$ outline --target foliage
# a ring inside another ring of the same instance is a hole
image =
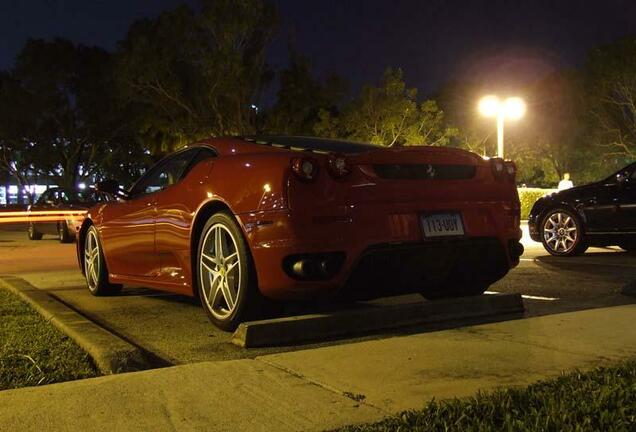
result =
[[[87,179],[114,166],[121,167],[139,157],[141,150],[135,143],[126,127],[126,123],[112,96],[111,67],[110,55],[101,49],[77,45],[65,40],[57,39],[50,42],[39,40],[29,40],[19,54],[14,68],[4,76],[0,98],[0,140],[2,144],[1,163],[17,180],[19,184],[24,184],[30,175],[46,175],[56,184],[73,187],[81,179]]]
[[[427,100],[421,103],[417,102],[417,89],[407,88],[403,80],[401,70],[388,68],[378,87],[365,86],[358,97],[345,107],[340,115],[335,116],[323,110],[319,114],[319,121],[314,129],[318,136],[337,137],[391,146],[412,145],[447,145],[451,137],[457,134],[457,130],[444,126],[444,114],[438,107],[435,101]]]
[[[597,153],[600,149],[602,163],[614,170],[636,159],[636,38],[628,38],[612,44],[596,48],[589,53],[585,71],[585,79],[587,104],[589,108],[588,125],[588,133]]]
[[[266,117],[264,130],[269,133],[276,134],[299,135],[312,135],[314,126],[325,115],[336,112],[347,91],[347,85],[342,79],[335,75],[328,76],[323,82],[312,75],[310,60],[290,48],[288,67],[279,74],[280,86],[274,106],[266,113]]]
[[[587,373],[575,372],[531,385],[526,388],[501,390],[490,393],[479,393],[475,396],[464,400],[436,401],[429,402],[422,410],[406,412],[374,424],[351,426],[341,429],[342,432],[365,431],[502,431],[623,431],[632,430],[636,420],[636,360],[614,367],[603,367]]]
[[[257,104],[260,92],[270,76],[265,61],[266,49],[273,33],[275,20],[273,8],[261,0],[203,0],[196,12],[184,5],[163,13],[156,18],[137,21],[131,26],[125,39],[120,43],[117,55],[116,80],[125,101],[132,106],[133,120],[145,145],[152,148],[154,153],[164,153],[194,140],[209,136],[238,135],[254,131],[255,114],[250,105]]]
[[[83,351],[71,340],[56,329],[36,312],[12,294],[0,288],[0,341],[0,390],[29,386],[41,385],[96,376],[98,373],[87,353]]]
[[[533,206],[536,201],[544,196],[556,191],[556,189],[527,188],[526,188],[518,188],[518,193],[521,206],[521,219],[523,220],[528,219],[529,214]]]

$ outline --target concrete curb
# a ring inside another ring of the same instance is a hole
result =
[[[3,275],[0,279],[0,286],[4,287],[24,300],[53,325],[71,338],[90,355],[98,368],[104,375],[148,369],[151,367],[143,353],[140,349],[106,330],[78,313],[45,292],[33,286],[20,278]]]
[[[340,311],[327,314],[312,314],[241,323],[233,335],[232,343],[245,348],[282,345],[300,342],[361,334],[366,332],[391,329],[421,324],[429,324],[455,320],[519,313],[524,311],[522,297],[518,294],[497,294],[432,301],[423,301],[384,306],[367,306],[352,310]]]

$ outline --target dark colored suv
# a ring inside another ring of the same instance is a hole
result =
[[[590,246],[605,246],[616,245],[630,252],[636,252],[636,163],[632,163],[602,181],[565,190],[541,198],[534,204],[529,217],[529,231],[532,239],[541,243],[549,253],[556,256],[571,256],[582,254]]]

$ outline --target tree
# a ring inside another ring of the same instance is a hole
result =
[[[347,84],[339,77],[332,74],[322,81],[312,75],[310,61],[290,47],[289,52],[289,66],[279,74],[280,82],[276,103],[266,114],[265,127],[266,132],[276,134],[299,135],[312,135],[314,126],[320,119],[321,112],[328,113],[336,113],[347,91]]]
[[[586,68],[587,103],[591,113],[590,117],[591,135],[595,145],[600,148],[606,161],[618,165],[628,160],[636,160],[636,38],[628,38],[615,43],[594,49],[589,53]]]
[[[19,185],[25,183],[30,177],[41,175],[49,177],[58,185],[73,187],[81,180],[88,181],[97,175],[106,175],[113,167],[118,173],[144,154],[137,142],[131,139],[125,112],[118,107],[113,92],[111,56],[103,49],[75,45],[67,40],[57,39],[50,42],[29,39],[18,55],[15,66],[3,79],[3,91],[0,97],[0,140],[3,144],[2,163],[16,179]]]
[[[261,0],[203,0],[197,13],[185,5],[163,13],[159,17],[135,22],[129,30],[125,40],[120,43],[117,58],[116,78],[124,100],[129,105],[141,140],[156,152],[166,152],[194,140],[208,136],[233,135],[251,133],[254,128],[254,113],[251,104],[257,104],[260,93],[270,74],[265,62],[266,49],[273,33],[275,18],[273,8]]]
[[[388,68],[378,87],[365,86],[357,98],[344,107],[341,115],[334,116],[324,111],[319,114],[319,120],[315,128],[317,134],[325,136],[335,136],[390,146],[415,145],[447,145],[451,137],[458,133],[455,129],[446,127],[444,123],[444,114],[438,107],[435,101],[427,100],[419,104],[417,100],[417,89],[407,88],[403,80],[401,70]]]

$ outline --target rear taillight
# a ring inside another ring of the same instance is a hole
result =
[[[341,178],[345,176],[350,173],[350,167],[348,161],[344,155],[337,154],[333,154],[329,156],[328,165],[329,171],[331,175],[335,178]]]
[[[318,163],[316,159],[308,157],[298,157],[291,159],[291,165],[292,171],[300,180],[307,181],[311,181],[315,179],[318,173]]]
[[[508,180],[514,183],[516,174],[516,165],[511,161],[505,161],[501,158],[491,158],[490,161],[492,170],[494,177],[498,180]]]
[[[515,180],[517,168],[515,163],[511,161],[506,161],[504,165],[505,165],[505,168],[506,174],[510,180],[514,182]]]
[[[503,179],[505,168],[504,160],[500,158],[491,158],[490,161],[491,167],[493,174],[497,180]]]

